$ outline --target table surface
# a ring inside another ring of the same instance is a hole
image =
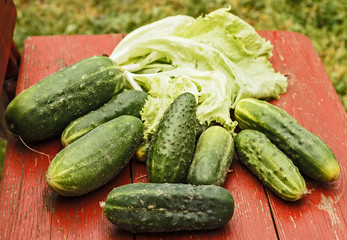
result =
[[[310,131],[321,137],[331,148],[335,154],[341,167],[341,176],[335,183],[326,184],[304,177],[311,194],[296,202],[285,202],[263,187],[259,180],[254,176],[234,158],[224,187],[231,192],[235,200],[235,212],[233,218],[224,228],[208,231],[187,231],[172,233],[134,234],[117,229],[105,217],[99,203],[105,200],[107,195],[114,187],[133,182],[146,182],[146,166],[134,159],[116,178],[98,190],[81,197],[69,198],[60,196],[47,187],[45,176],[50,161],[61,148],[59,136],[45,141],[33,143],[26,146],[16,137],[9,137],[0,189],[0,239],[178,239],[325,239],[347,239],[347,197],[346,193],[347,139],[347,115],[310,40],[305,36],[293,32],[277,31],[264,31],[259,33],[274,44],[273,56],[271,61],[275,69],[288,77],[288,88],[286,93],[281,95],[280,99],[270,102],[284,109]],[[115,46],[124,36],[120,34],[105,35],[51,36],[32,37],[27,39],[24,46],[17,88],[17,94],[48,75],[89,56],[105,54],[110,54]]]

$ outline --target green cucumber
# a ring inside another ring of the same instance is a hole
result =
[[[6,109],[5,118],[10,131],[15,135],[19,136],[26,142],[43,140],[61,133],[68,124],[75,119],[101,106],[106,102],[110,100],[112,96],[123,88],[124,83],[123,74],[120,68],[112,62],[109,58],[101,56],[96,56],[87,58],[46,77],[37,83],[25,90],[13,99]]]
[[[196,107],[197,105],[195,96],[190,93],[183,93],[175,99],[166,111],[160,121],[151,141],[148,151],[147,160],[147,174],[150,182],[161,183],[165,182],[172,183],[183,182],[194,154],[196,127]]]
[[[207,129],[212,126],[212,124],[208,124],[206,123],[202,124],[198,121],[196,121],[196,140],[198,140],[202,133]]]
[[[339,165],[334,154],[327,144],[320,138],[302,126],[291,116],[284,110],[265,101],[250,98],[241,100],[236,104],[235,111],[235,119],[238,123],[241,129],[252,129],[257,130],[263,133],[283,152],[292,160],[302,173],[314,179],[326,182],[333,182],[339,177],[340,173]]]
[[[94,190],[105,184],[118,175],[123,168],[127,165],[131,157],[143,139],[144,126],[141,120],[133,116],[124,115],[107,122],[101,125],[60,151],[54,158],[50,164],[46,174],[46,179],[49,187],[61,195],[66,196],[77,196],[85,194]]]
[[[138,161],[141,162],[145,163],[147,161],[147,157],[148,149],[150,145],[150,140],[145,140],[141,145],[136,151],[136,156]],[[210,125],[206,124],[200,124],[197,120],[196,123],[196,141],[198,140],[200,136]]]
[[[255,175],[260,179],[264,186],[265,186],[271,190],[278,196],[287,201],[295,201],[302,198],[307,193],[305,182],[298,169],[288,157],[282,152],[262,133],[256,130],[246,129],[237,134],[235,138],[235,143],[237,155],[241,163],[245,165]]]
[[[188,183],[198,185],[215,185],[222,186],[224,183],[229,169],[232,161],[234,150],[234,143],[233,139],[231,135],[227,130],[222,127],[218,126],[212,126],[203,132],[198,140],[196,147],[195,153],[191,164],[188,171],[187,180]]]
[[[173,183],[136,183],[121,186],[114,189],[109,193],[104,206],[104,212],[107,219],[118,227],[125,230],[133,232],[170,232],[184,230],[202,230],[219,228],[227,224],[233,215],[234,209],[234,200],[229,191],[219,186],[207,185],[196,186],[187,184]]]
[[[131,115],[140,118],[140,112],[148,96],[146,92],[135,90],[127,90],[114,96],[111,100],[106,103],[101,107],[71,122],[65,129],[62,134],[61,139],[62,145],[66,146],[70,144],[101,124],[113,119],[122,115]]]

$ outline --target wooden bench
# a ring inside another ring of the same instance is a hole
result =
[[[146,166],[134,159],[116,178],[103,187],[85,196],[73,198],[61,197],[48,188],[45,177],[49,162],[61,148],[59,136],[45,141],[30,144],[26,146],[17,138],[9,136],[0,190],[0,239],[175,239],[320,239],[324,240],[335,239],[347,239],[347,195],[346,191],[347,143],[347,115],[310,40],[306,37],[297,33],[281,31],[261,31],[260,35],[272,42],[274,49],[271,61],[275,69],[288,77],[288,91],[272,103],[286,110],[304,126],[322,138],[333,150],[341,166],[341,176],[334,184],[325,184],[306,178],[307,186],[311,193],[298,202],[285,202],[263,187],[259,180],[254,176],[234,158],[231,168],[232,172],[228,176],[224,187],[231,192],[235,200],[235,212],[231,221],[223,228],[210,231],[192,231],[172,233],[134,234],[117,229],[105,217],[100,204],[114,187],[134,182],[146,182]],[[87,57],[95,55],[110,54],[115,46],[123,37],[122,33],[108,35],[48,36],[29,37],[24,44],[16,94],[18,94],[51,73]]]

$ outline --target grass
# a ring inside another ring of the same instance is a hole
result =
[[[312,41],[346,110],[347,108],[347,6],[344,0],[308,0],[304,1],[296,0],[266,0],[262,1],[252,0],[212,0],[119,0],[115,1],[107,0],[63,0],[59,1],[49,0],[14,0],[17,7],[17,23],[14,35],[14,40],[21,51],[25,38],[29,36],[40,35],[73,34],[90,34],[123,33],[129,32],[143,25],[171,15],[182,14],[196,17],[202,14],[210,12],[218,8],[231,6],[233,12],[259,30],[283,30],[299,32],[309,37]]]
[[[1,180],[3,165],[4,161],[5,153],[7,142],[5,139],[0,139],[0,180]]]

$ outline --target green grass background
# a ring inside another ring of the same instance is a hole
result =
[[[219,8],[231,6],[231,11],[249,23],[257,30],[283,30],[299,32],[309,37],[312,41],[338,94],[347,110],[347,7],[345,0],[308,0],[304,1],[296,0],[266,0],[262,1],[256,0],[233,0],[227,1],[219,0],[87,0],[14,0],[17,10],[17,21],[13,39],[21,52],[24,41],[28,36],[43,35],[72,34],[95,34],[118,33],[127,33],[141,26],[171,15],[183,14],[196,17],[202,14],[207,13]]]

